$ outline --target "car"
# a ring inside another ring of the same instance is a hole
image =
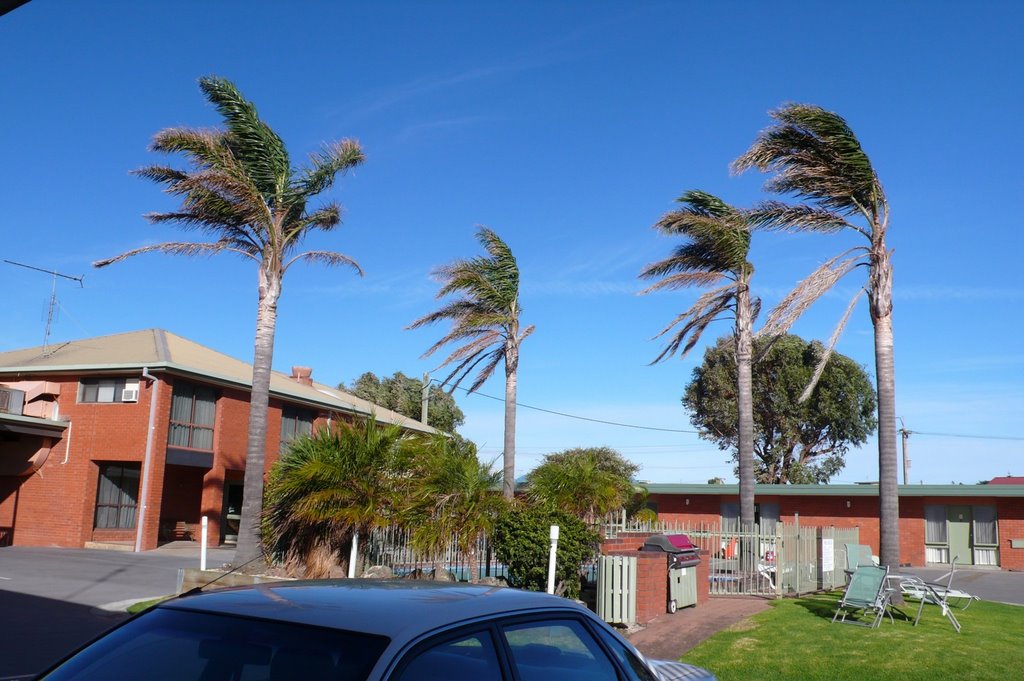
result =
[[[497,586],[400,580],[354,580],[281,582],[223,589],[167,600],[127,621],[61,661],[37,678],[53,681],[75,680],[98,681],[284,681],[315,679],[346,681],[628,681],[714,680],[709,671],[677,662],[648,660],[614,630],[581,605],[561,597]]]

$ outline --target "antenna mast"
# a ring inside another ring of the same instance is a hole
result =
[[[54,270],[49,270],[5,259],[4,262],[13,265],[32,270],[52,275],[52,283],[51,294],[48,305],[48,310],[43,342],[42,346],[44,351],[47,347],[55,312],[57,305],[56,286],[58,277],[67,279],[78,282],[80,286],[84,288],[84,275],[76,276],[61,273]]]
[[[905,428],[905,424],[901,416],[899,418],[901,426],[899,431],[902,437],[903,461],[903,484],[908,485],[908,474],[911,462],[907,455],[907,447],[909,438],[914,432]]]

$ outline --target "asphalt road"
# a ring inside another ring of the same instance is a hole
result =
[[[198,567],[198,548],[184,549],[164,549],[136,554],[127,552],[46,548],[4,547],[0,549],[0,677],[41,671],[67,653],[115,625],[127,616],[122,612],[103,610],[101,606],[124,601],[151,598],[173,593],[176,589],[178,567]],[[231,560],[234,551],[214,548],[208,556],[208,567],[217,567]]]

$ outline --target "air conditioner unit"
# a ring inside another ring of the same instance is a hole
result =
[[[136,387],[132,388],[126,388],[122,390],[121,395],[121,402],[137,402],[139,398],[139,389]]]

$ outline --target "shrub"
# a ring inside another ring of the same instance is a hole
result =
[[[509,584],[514,587],[543,592],[547,585],[548,560],[550,547],[549,531],[550,525],[559,525],[560,533],[556,556],[555,593],[570,598],[579,598],[582,566],[597,554],[600,540],[599,536],[580,519],[563,511],[533,507],[516,506],[510,508],[500,515],[495,525],[493,543],[496,555],[507,567]]]

